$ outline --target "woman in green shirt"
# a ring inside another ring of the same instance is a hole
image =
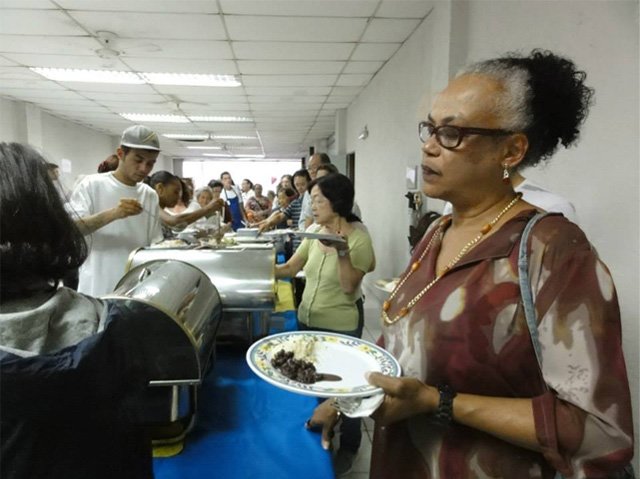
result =
[[[305,273],[306,284],[298,312],[298,324],[300,329],[328,331],[359,337],[357,300],[361,297],[360,287],[364,275],[374,269],[375,259],[370,236],[358,218],[352,214],[354,191],[352,183],[345,175],[331,174],[317,179],[309,185],[313,216],[316,226],[313,232],[341,235],[347,242],[304,240],[289,261],[276,267],[276,277],[293,277],[303,268]],[[350,467],[360,446],[361,435],[359,419],[344,418],[341,430],[340,447],[334,460],[334,466],[338,475],[347,471]]]

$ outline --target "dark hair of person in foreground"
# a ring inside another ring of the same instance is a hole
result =
[[[0,295],[4,298],[27,295],[32,291],[44,289],[54,290],[68,272],[79,267],[86,259],[88,252],[87,243],[64,207],[59,194],[47,173],[47,162],[34,148],[17,143],[4,143],[0,144],[0,243]]]

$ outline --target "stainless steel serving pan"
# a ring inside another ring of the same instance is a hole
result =
[[[194,266],[203,272],[215,286],[220,296],[224,312],[272,311],[274,307],[276,286],[275,279],[275,249],[271,243],[240,245],[226,248],[212,249],[177,248],[141,248],[133,251],[129,257],[128,270],[150,261],[159,260],[178,260]],[[175,284],[175,279],[167,277],[171,284]]]
[[[215,345],[215,335],[222,313],[222,304],[219,294],[207,276],[197,268],[189,264],[173,260],[156,260],[139,265],[129,270],[119,282],[112,294],[104,297],[110,309],[110,316],[126,323],[126,328],[132,336],[140,339],[138,344],[154,384],[170,383],[175,384],[198,383],[204,374]]]

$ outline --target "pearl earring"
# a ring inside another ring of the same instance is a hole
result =
[[[507,165],[504,165],[503,168],[502,182],[505,184],[509,184],[510,182],[510,174]]]

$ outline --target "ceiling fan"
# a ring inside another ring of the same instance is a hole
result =
[[[120,38],[117,34],[113,32],[100,30],[95,33],[95,37],[102,47],[94,51],[101,58],[109,60],[117,58],[125,54],[132,53],[152,53],[162,51],[161,46],[151,43],[140,43],[136,40],[129,40]]]

